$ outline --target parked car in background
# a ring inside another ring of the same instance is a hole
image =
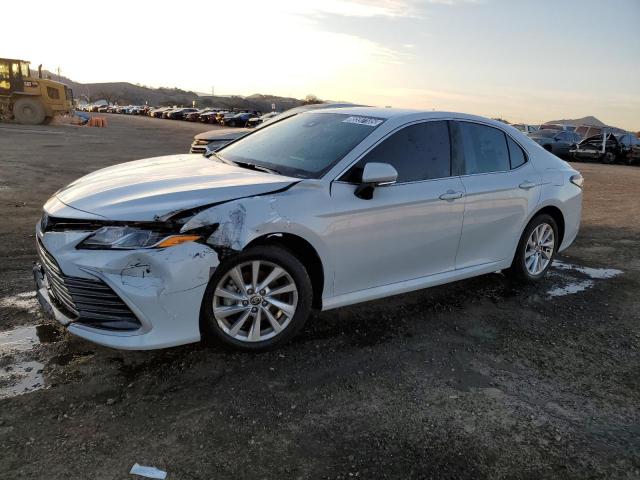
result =
[[[198,109],[189,107],[186,107],[182,108],[178,108],[171,110],[167,112],[166,118],[174,120],[182,120],[186,114],[196,112],[198,111]]]
[[[36,295],[44,309],[73,334],[105,346],[134,350],[172,347],[209,338],[240,349],[258,351],[285,344],[303,328],[312,308],[324,311],[500,271],[524,282],[542,281],[558,253],[572,245],[580,225],[583,180],[580,173],[509,126],[486,118],[457,113],[375,108],[344,108],[303,112],[260,128],[208,157],[197,155],[173,155],[115,165],[92,173],[59,190],[45,205],[34,236],[41,263],[33,267]]]
[[[543,129],[533,132],[528,135],[531,139],[548,151],[561,158],[569,158],[571,149],[575,147],[580,142],[581,138],[577,133],[570,131]]]
[[[215,123],[221,124],[223,118],[228,115],[232,115],[236,113],[228,110],[221,110],[217,112],[215,118]]]
[[[258,117],[256,117],[250,118],[247,122],[247,127],[255,127],[262,123],[269,120],[280,114],[277,112],[271,112]]]
[[[228,143],[244,135],[251,130],[239,129],[231,132],[227,135],[226,134],[221,138],[219,134],[220,130],[212,130],[196,135],[190,149],[191,153],[204,153],[207,143],[208,138],[211,142],[215,141],[215,148],[220,148],[219,142],[224,141]],[[305,105],[293,108],[271,117],[256,126],[262,128],[275,122],[307,111],[316,110],[320,110],[330,108],[336,108],[357,107],[358,105],[347,103],[324,103],[320,104]],[[221,111],[215,115],[223,115],[229,112]]]
[[[640,139],[636,135],[630,133],[615,135],[621,147],[620,161],[629,165],[636,164],[640,164]]]
[[[162,118],[163,114],[167,111],[173,108],[174,107],[161,107],[154,109],[149,112],[149,116],[156,118]]]
[[[177,109],[176,107],[172,107],[172,108],[167,109],[162,112],[162,114],[161,118],[166,119],[168,119],[168,115],[173,111]]]
[[[211,110],[210,108],[206,108],[204,109],[200,109],[194,112],[190,112],[185,115],[183,119],[187,121],[193,121],[191,122],[199,121],[201,113],[202,114],[204,114],[210,112]]]
[[[539,127],[534,125],[526,124],[512,124],[513,127],[519,130],[525,134],[528,134],[536,131],[539,130]]]
[[[611,133],[603,133],[586,138],[570,151],[572,157],[576,160],[586,161],[590,160],[605,163],[613,163],[621,159],[623,150],[615,135]]]
[[[199,154],[204,154],[207,150],[212,151],[216,151],[224,146],[250,132],[254,129],[244,128],[238,128],[236,129],[219,129],[201,133],[196,135],[195,136],[190,149],[190,153]]]
[[[203,123],[216,123],[216,117],[219,111],[214,109],[210,111],[200,114],[198,120]]]
[[[146,105],[142,105],[144,106],[140,106],[136,107],[136,111],[135,114],[138,115],[147,115],[147,114],[150,109],[150,107]]]
[[[593,136],[605,134],[613,134],[617,135],[627,133],[620,129],[614,127],[604,126],[598,126],[582,125],[576,128],[576,132],[580,135],[582,139],[585,139]]]
[[[547,124],[540,125],[539,130],[547,129],[548,130],[574,131],[578,128],[574,125],[570,125],[553,123],[545,123]]]
[[[258,118],[258,114],[247,112],[244,112],[235,114],[226,115],[222,118],[221,123],[222,126],[235,127],[246,127],[249,119],[254,118]]]

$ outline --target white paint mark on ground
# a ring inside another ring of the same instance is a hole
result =
[[[555,260],[552,267],[564,270],[572,270],[577,271],[584,274],[593,279],[606,279],[613,278],[623,273],[621,270],[614,269],[600,268],[582,267]]]
[[[576,272],[584,276],[590,277],[588,279],[578,278],[563,274],[556,274],[556,276],[564,279],[569,282],[563,286],[559,286],[547,291],[547,295],[554,297],[569,295],[584,291],[595,286],[595,280],[604,280],[613,278],[623,273],[621,270],[606,268],[595,268],[579,266],[555,260],[552,266],[553,268],[567,273]]]
[[[548,295],[552,297],[563,296],[580,292],[588,289],[594,286],[594,282],[591,280],[586,280],[582,281],[572,282],[562,287],[557,287],[552,289],[547,292]]]
[[[35,296],[37,292],[33,291],[20,293],[12,296],[7,296],[0,299],[0,307],[9,308],[15,308],[27,311],[27,312],[32,313],[36,312],[38,308],[38,302]]]
[[[138,463],[135,463],[131,469],[130,474],[144,477],[154,479],[164,480],[167,476],[166,472],[155,467],[139,465]]]
[[[11,330],[0,332],[0,399],[19,395],[44,388],[43,364],[33,359],[21,359],[25,354],[40,343],[35,325],[18,327]]]

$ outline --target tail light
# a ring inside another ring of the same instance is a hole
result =
[[[584,183],[584,179],[582,175],[580,174],[575,174],[577,175],[572,175],[570,178],[571,183],[572,183],[580,188],[583,188]]]

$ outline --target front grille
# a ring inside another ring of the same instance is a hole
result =
[[[57,308],[77,322],[108,330],[134,330],[140,328],[140,322],[129,308],[111,288],[99,279],[92,280],[78,277],[72,277],[64,275],[53,256],[48,252],[39,237],[37,243],[38,255],[48,282],[50,297]]]

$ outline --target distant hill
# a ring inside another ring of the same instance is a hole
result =
[[[106,103],[124,105],[142,105],[147,104],[153,106],[191,106],[194,100],[197,107],[213,107],[246,109],[267,112],[272,110],[272,104],[275,104],[276,110],[280,111],[302,105],[303,101],[295,98],[256,94],[247,97],[237,96],[214,96],[173,88],[152,88],[127,82],[80,83],[48,71],[43,70],[43,76],[49,76],[52,80],[61,81],[73,89],[74,97],[81,102],[96,103]]]
[[[544,123],[552,123],[574,125],[583,125],[596,126],[603,127],[607,125],[595,117],[593,116],[588,116],[576,119],[571,119],[553,120]]]

